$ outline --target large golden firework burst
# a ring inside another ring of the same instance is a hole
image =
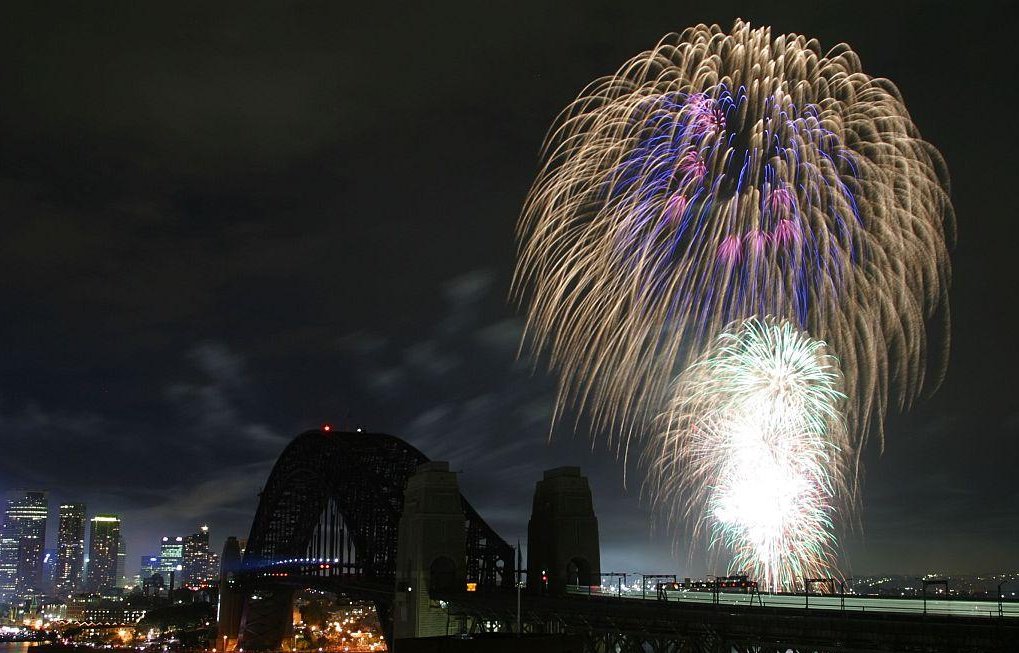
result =
[[[844,43],[824,53],[818,41],[799,35],[778,35],[737,20],[731,31],[700,25],[666,37],[607,77],[590,84],[556,119],[545,144],[542,167],[527,198],[519,225],[520,248],[513,293],[527,308],[527,336],[560,377],[559,407],[586,413],[625,456],[635,435],[646,433],[669,401],[674,378],[730,324],[753,317],[783,320],[826,345],[839,360],[843,378],[848,454],[855,460],[846,485],[855,494],[859,454],[870,433],[883,440],[882,424],[889,407],[909,407],[925,386],[929,357],[937,358],[936,386],[947,350],[948,241],[954,237],[954,216],[948,193],[948,173],[938,150],[922,139],[893,83],[864,74],[858,56]],[[943,322],[944,346],[928,347],[927,326],[933,317]]]

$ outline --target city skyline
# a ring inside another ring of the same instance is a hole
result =
[[[3,506],[0,517],[0,593],[18,594],[27,590],[39,593],[67,596],[84,589],[91,546],[92,530],[89,523],[117,521],[116,585],[122,587],[137,585],[134,579],[145,580],[145,562],[167,561],[152,569],[166,574],[176,570],[178,583],[199,583],[219,573],[212,567],[219,554],[210,547],[208,524],[201,524],[185,535],[164,536],[139,556],[141,565],[123,566],[127,558],[122,535],[124,526],[118,515],[102,511],[89,512],[83,502],[49,502],[50,490],[0,490]],[[28,518],[33,524],[27,528],[17,523]],[[167,556],[167,547],[175,546],[177,551]],[[47,528],[47,523],[52,523],[56,528]]]
[[[178,574],[176,582],[180,585],[196,576],[196,563],[194,557],[189,570],[185,564],[187,546],[192,545],[191,551],[203,550],[208,557],[207,577],[211,578],[218,573],[212,565],[218,565],[219,554],[228,540],[246,540],[247,530],[239,535],[220,531],[214,541],[210,539],[211,526],[204,524],[191,528],[196,532],[186,535],[162,535],[140,546],[141,554],[127,556],[127,560],[139,560],[138,564],[130,563],[117,578],[123,581],[115,586],[122,587],[142,586],[137,581],[144,580],[146,573],[159,572],[168,584],[171,569]],[[935,565],[930,567],[908,569],[869,569],[847,574],[847,577],[876,578],[887,576],[897,577],[950,576],[980,576],[1016,572],[1015,566],[988,566],[969,568],[955,568]],[[40,565],[45,554],[51,551],[56,554],[52,580],[54,587],[59,588],[59,569],[62,564],[60,518],[64,516],[64,508],[80,509],[86,504],[61,502],[48,508],[46,520],[57,515],[56,529],[48,530],[49,535],[40,549]],[[83,514],[83,529],[90,534],[82,542],[83,565],[79,570],[77,588],[82,590],[89,559],[86,553],[90,547],[92,529],[85,527],[98,517],[102,521],[117,520],[118,542],[123,533],[123,521],[119,515],[98,511],[94,514],[90,511]],[[0,490],[0,497],[21,493],[51,495],[52,491]],[[685,561],[679,561],[677,568],[684,572]],[[4,571],[0,557],[0,579]],[[527,551],[526,536],[523,543],[523,551]],[[335,430],[330,423],[327,429]],[[709,576],[715,572],[703,572]],[[189,530],[186,526],[181,532]]]
[[[952,349],[944,385],[905,414],[890,411],[883,451],[874,441],[863,451],[862,517],[845,532],[845,573],[985,572],[1016,567],[1019,543],[1011,532],[1018,496],[1006,470],[1019,456],[1019,418],[1009,385],[1019,357],[1004,336],[1016,311],[1008,300],[1019,279],[1009,253],[1017,231],[1007,202],[1015,131],[983,106],[1011,106],[1004,4],[786,7],[701,2],[639,11],[604,3],[581,10],[535,3],[510,10],[466,6],[419,8],[397,25],[379,7],[302,13],[277,8],[261,18],[206,8],[192,21],[155,8],[136,8],[113,17],[84,6],[55,13],[22,6],[0,35],[0,52],[12,65],[0,73],[0,172],[8,229],[0,244],[0,298],[12,313],[0,328],[10,352],[0,359],[0,420],[8,450],[0,460],[0,488],[44,488],[50,495],[46,548],[57,548],[57,504],[82,501],[92,516],[113,513],[122,519],[128,574],[164,535],[183,536],[208,523],[214,553],[228,536],[247,537],[261,488],[282,448],[299,432],[324,425],[392,433],[459,471],[462,490],[508,542],[526,538],[530,494],[544,469],[577,464],[589,478],[602,525],[603,568],[665,569],[696,577],[719,570],[704,550],[678,547],[658,528],[636,472],[567,415],[550,433],[556,381],[517,353],[523,324],[518,308],[506,302],[516,251],[514,228],[549,124],[591,79],[612,73],[628,56],[653,46],[665,31],[703,22],[730,26],[735,18],[818,37],[825,49],[845,40],[861,56],[868,72],[895,80],[919,129],[946,157],[959,224],[952,289]]]

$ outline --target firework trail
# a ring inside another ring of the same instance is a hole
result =
[[[559,116],[547,139],[542,168],[525,203],[519,227],[520,248],[513,292],[526,304],[528,336],[560,377],[559,407],[587,412],[625,456],[634,433],[641,432],[672,401],[675,376],[729,325],[755,316],[786,321],[839,356],[848,438],[841,450],[854,462],[847,473],[848,501],[855,492],[859,452],[871,431],[883,439],[881,425],[889,407],[908,407],[924,388],[927,356],[939,356],[938,378],[947,345],[929,352],[924,323],[937,316],[947,324],[947,290],[950,274],[946,238],[955,230],[945,165],[934,147],[922,140],[892,82],[864,75],[857,55],[845,44],[823,54],[817,41],[794,35],[777,36],[738,21],[730,32],[702,25],[665,37],[657,46],[626,63],[615,75],[593,83]],[[659,449],[655,436],[643,446]]]

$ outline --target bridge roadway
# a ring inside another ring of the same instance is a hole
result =
[[[631,588],[613,590],[572,586],[564,597],[522,593],[520,616],[525,632],[560,633],[584,636],[589,651],[688,650],[692,651],[778,649],[821,651],[1019,651],[1019,601],[1002,602],[1000,615],[997,601],[928,599],[924,615],[924,600],[911,598],[783,594],[747,594],[719,592],[716,600],[710,591],[667,591],[665,601],[658,600],[656,591]],[[383,621],[387,622],[394,581],[351,573],[341,564],[305,559],[285,561],[250,571],[241,580],[269,582],[277,587],[308,588],[349,594],[377,601]],[[454,628],[459,617],[468,633],[515,630],[517,592],[493,591],[433,593],[433,598],[446,601]]]
[[[763,595],[763,605],[749,603],[749,595],[721,595],[719,605],[712,604],[711,594],[659,601],[652,597],[573,593],[558,597],[523,593],[520,597],[520,617],[524,632],[564,633],[585,637],[587,651],[749,651],[753,650],[846,651],[1002,652],[1019,650],[1019,621],[1013,608],[1005,618],[996,618],[997,603],[980,602],[980,609],[960,613],[951,606],[939,605],[945,614],[933,613],[934,602],[928,599],[928,615],[917,611],[913,600],[847,598],[844,612],[830,597],[810,596],[810,609],[804,609],[804,595]],[[451,625],[469,633],[513,630],[517,617],[517,593],[507,591],[494,592],[450,593],[432,597],[444,600],[452,618]],[[892,609],[882,609],[887,603],[896,603]],[[951,605],[957,601],[938,601]]]
[[[995,600],[949,599],[927,599],[925,608],[923,598],[869,597],[850,594],[845,597],[815,594],[768,594],[754,595],[729,592],[719,592],[718,597],[719,604],[736,606],[752,604],[756,606],[820,610],[840,610],[864,612],[919,614],[932,614],[950,616],[964,616],[986,618],[1019,618],[1019,601],[1003,601],[1000,606]],[[617,596],[626,599],[658,601],[654,589],[647,590],[646,596],[640,589],[624,588],[621,593],[604,588],[600,591],[578,586],[572,586],[567,589],[570,594]],[[713,603],[713,594],[708,591],[680,591],[666,592],[667,600],[671,602],[688,603]]]
[[[721,591],[717,595],[718,604],[726,606],[766,607],[817,610],[838,610],[879,613],[922,614],[982,618],[1019,618],[1019,601],[1004,601],[1000,604],[992,600],[956,599],[927,599],[926,604],[922,598],[878,597],[849,594],[844,596],[815,594],[778,594],[764,593],[757,595]],[[306,559],[280,562],[249,572],[252,576],[263,579],[272,579],[278,585],[353,592],[373,599],[392,596],[392,582],[388,579],[378,579],[346,573],[342,565],[332,564],[326,560],[310,560]],[[581,597],[599,597],[660,602],[653,587],[644,591],[634,587],[625,587],[620,590],[605,587],[567,586],[567,593]],[[699,604],[714,604],[714,595],[710,591],[696,590],[669,590],[665,595],[668,602]]]

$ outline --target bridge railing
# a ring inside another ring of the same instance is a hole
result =
[[[666,594],[665,601],[679,603],[710,604],[717,600],[719,604],[730,606],[796,608],[814,611],[831,611],[924,614],[925,608],[921,598],[846,596],[842,599],[838,596],[815,594],[780,594],[776,593],[748,594],[733,592],[719,592],[716,599],[711,591],[688,590],[684,591],[671,591]],[[927,599],[926,613],[932,615],[990,618],[1019,618],[1019,601],[1003,602],[1000,607],[998,601],[971,599]],[[578,596],[603,597],[619,597],[632,600],[642,600],[641,588],[625,587],[620,591],[615,588],[592,586],[569,585],[566,593]],[[648,596],[643,600],[659,600],[657,595]]]

